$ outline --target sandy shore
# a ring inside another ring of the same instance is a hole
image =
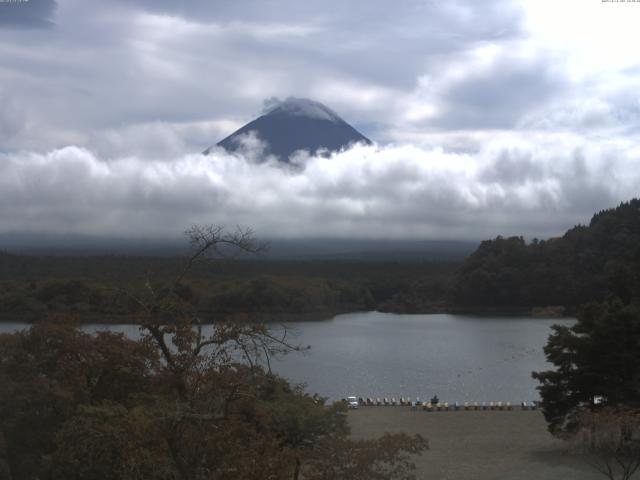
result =
[[[579,455],[569,452],[566,444],[553,438],[547,431],[543,415],[538,411],[481,411],[435,412],[413,411],[408,407],[364,407],[348,413],[353,438],[372,438],[387,432],[419,433],[430,441],[430,450],[416,459],[417,479],[442,480],[482,480],[497,479],[532,480],[537,479],[588,480],[605,478],[590,467]]]

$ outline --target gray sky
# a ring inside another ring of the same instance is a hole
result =
[[[45,232],[108,235],[175,235],[194,222],[253,226],[260,235],[478,239],[502,235],[552,236],[589,219],[593,212],[640,194],[640,53],[640,3],[604,3],[600,0],[472,1],[354,1],[244,0],[190,1],[140,0],[30,0],[0,3],[0,232]],[[306,158],[296,170],[217,152],[208,158],[197,154],[258,115],[266,98],[309,97],[324,103],[377,143],[372,147],[359,147],[330,158]]]

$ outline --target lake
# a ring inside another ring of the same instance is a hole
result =
[[[549,368],[542,351],[553,324],[570,325],[576,321],[571,319],[516,317],[465,316],[441,314],[419,315],[405,315],[374,312],[363,312],[336,316],[329,320],[313,322],[291,322],[286,324],[295,343],[312,347],[307,353],[290,354],[272,363],[273,370],[295,382],[306,382],[309,390],[334,399],[349,395],[382,397],[419,396],[424,399],[437,394],[441,401],[508,401],[512,402],[529,401],[539,398],[530,372]],[[84,327],[88,332],[106,328],[124,332],[135,339],[140,333],[134,325],[104,325],[92,324]],[[7,332],[28,327],[22,323],[0,323],[0,331]]]

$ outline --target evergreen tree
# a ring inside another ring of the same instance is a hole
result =
[[[625,305],[618,299],[598,304],[589,304],[581,309],[577,323],[570,327],[555,325],[544,350],[548,361],[555,366],[554,370],[532,373],[541,384],[538,388],[542,398],[542,409],[551,432],[557,435],[574,433],[580,425],[580,416],[583,412],[605,407],[640,408],[640,309],[632,305]]]

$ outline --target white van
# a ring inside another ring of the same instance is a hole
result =
[[[357,398],[354,396],[348,396],[347,399],[347,405],[349,409],[357,409],[359,405]]]

